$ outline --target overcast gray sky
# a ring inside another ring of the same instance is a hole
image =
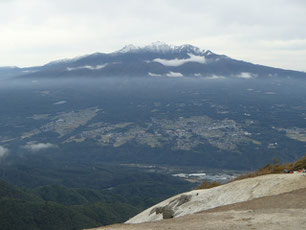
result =
[[[157,41],[162,41],[172,45],[191,44],[203,49],[208,49],[219,54],[225,54],[233,58],[276,67],[306,71],[306,0],[179,0],[0,0],[0,66],[28,66],[41,65],[56,59],[69,58],[95,52],[112,52],[121,48],[128,43],[140,46]]]

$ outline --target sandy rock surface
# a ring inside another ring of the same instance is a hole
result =
[[[259,198],[248,201],[233,204],[224,206],[194,214],[172,219],[163,220],[154,222],[150,222],[138,224],[119,224],[97,228],[94,230],[179,230],[184,230],[188,229],[193,230],[242,230],[246,229],[257,230],[286,230],[290,229],[306,230],[306,189],[302,189],[284,194]]]
[[[177,195],[166,200],[144,211],[127,221],[126,223],[139,223],[156,221],[173,217],[175,218],[199,212],[221,206],[250,200],[261,197],[281,194],[303,188],[306,188],[306,174],[275,174],[271,175],[268,175],[236,181],[217,187],[211,189],[201,190],[196,190]]]
[[[275,174],[273,175],[268,175],[236,181],[231,183],[210,189],[193,191],[177,195],[166,200],[146,210],[134,217],[124,224],[119,224],[97,228],[94,230],[151,230],[155,229],[164,230],[168,229],[175,230],[188,229],[197,230],[228,229],[232,230],[251,229],[267,229],[271,230],[294,229],[306,229],[306,174]],[[166,215],[171,215],[175,218],[163,219],[163,214],[166,206]]]

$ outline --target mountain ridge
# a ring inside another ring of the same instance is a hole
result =
[[[157,42],[144,46],[140,47],[132,45],[128,45],[114,52],[108,53],[96,53],[80,56],[70,59],[63,59],[50,62],[42,66],[23,68],[0,68],[0,74],[2,79],[15,77],[44,79],[42,78],[89,77],[169,77],[173,78],[188,77],[203,77],[215,79],[226,78],[242,78],[246,79],[253,78],[290,77],[306,78],[306,73],[292,70],[288,70],[266,66],[251,63],[240,60],[233,59],[225,55],[216,54],[209,50],[201,49],[189,44],[178,46],[169,45],[162,42]]]
[[[157,41],[145,46],[136,46],[132,44],[127,45],[125,46],[121,49],[117,51],[113,52],[114,53],[118,53],[137,52],[165,52],[163,53],[170,52],[181,52],[185,50],[187,50],[187,51],[199,54],[202,54],[208,51],[210,52],[212,51],[206,50],[202,50],[199,48],[189,44],[184,44],[179,46],[171,45],[168,44],[163,42]]]

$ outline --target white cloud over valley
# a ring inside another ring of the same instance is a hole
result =
[[[9,154],[9,150],[6,148],[2,146],[0,146],[0,159],[8,155]]]
[[[206,78],[210,80],[224,79],[226,78],[223,76],[216,75],[212,75]]]
[[[59,101],[52,104],[56,105],[59,105],[67,103],[67,101]]]
[[[171,72],[171,71],[165,75],[168,77],[171,77],[176,78],[183,77],[183,74],[182,74],[178,72]]]
[[[152,77],[161,77],[163,75],[149,72],[148,75]]]
[[[42,143],[31,142],[27,143],[24,147],[24,148],[33,152],[37,152],[43,150],[52,148],[56,148],[57,146],[53,144],[49,143]]]
[[[237,75],[235,76],[239,78],[249,79],[254,77],[254,75],[250,73],[246,72],[243,72]]]

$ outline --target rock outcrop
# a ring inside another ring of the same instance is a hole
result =
[[[206,190],[197,190],[177,195],[166,200],[140,213],[123,224],[119,224],[97,228],[94,230],[153,230],[157,229],[162,230],[170,229],[175,230],[189,229],[196,230],[217,230],[265,229],[276,230],[299,229],[306,229],[305,225],[306,205],[306,173],[298,174],[273,174],[240,180]]]
[[[201,190],[196,190],[177,195],[166,200],[144,211],[127,221],[126,223],[139,223],[155,221],[171,218],[179,217],[199,212],[221,206],[246,201],[257,198],[281,194],[303,188],[306,188],[306,174],[272,174],[263,176],[236,181],[223,185],[209,189]]]

